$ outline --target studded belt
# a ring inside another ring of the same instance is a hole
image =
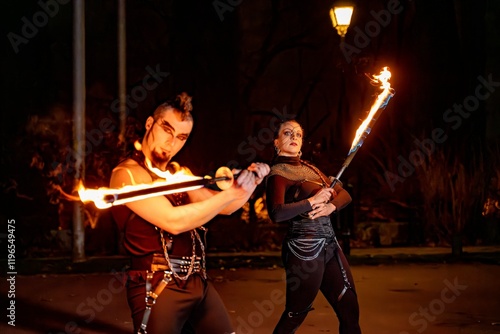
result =
[[[163,254],[153,254],[148,256],[140,257],[132,257],[131,264],[131,270],[150,270],[154,272],[159,271],[167,271],[172,269],[177,273],[187,273],[191,265],[191,257],[189,256],[176,257],[172,256],[169,257],[171,268],[169,266]],[[193,272],[196,273],[202,271],[201,258],[197,256],[193,263]]]

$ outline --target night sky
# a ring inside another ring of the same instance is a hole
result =
[[[270,161],[273,152],[271,135],[277,117],[294,115],[304,126],[306,133],[305,158],[315,162],[330,175],[335,175],[347,153],[355,131],[377,93],[367,78],[387,65],[394,74],[391,82],[396,93],[345,175],[346,180],[353,183],[355,199],[361,203],[374,192],[382,193],[379,202],[394,200],[415,205],[421,196],[422,169],[417,166],[411,171],[405,170],[404,161],[410,162],[416,150],[426,151],[415,141],[432,143],[433,152],[441,152],[447,161],[464,161],[468,170],[480,166],[489,172],[497,167],[500,132],[500,2],[491,0],[466,1],[382,0],[357,1],[352,21],[343,46],[329,18],[330,2],[321,0],[303,1],[225,0],[193,1],[128,0],[127,5],[127,87],[129,115],[127,131],[129,143],[140,134],[146,118],[158,103],[184,90],[193,96],[195,131],[177,160],[191,167],[195,174],[206,175],[223,165],[244,166],[255,160]],[[3,196],[9,198],[15,210],[22,210],[19,194],[50,204],[55,195],[47,190],[48,179],[54,181],[70,192],[72,169],[64,165],[71,144],[72,90],[72,2],[65,0],[34,1],[8,0],[2,9],[2,99],[2,136]],[[111,169],[120,157],[121,147],[117,147],[118,121],[116,103],[118,95],[117,70],[117,1],[94,1],[86,1],[86,132],[91,146],[87,155],[87,183],[99,186],[105,185]],[[104,131],[101,120],[110,121],[112,131]]]

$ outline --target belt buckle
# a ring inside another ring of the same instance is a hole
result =
[[[151,266],[151,271],[155,272],[160,271],[169,271],[170,269],[166,264],[152,263]]]
[[[153,257],[151,264],[151,271],[155,272],[158,271],[167,271],[171,269],[168,266],[163,254],[154,254]]]

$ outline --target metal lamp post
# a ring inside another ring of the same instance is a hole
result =
[[[351,22],[352,15],[355,7],[350,3],[345,1],[336,1],[330,9],[330,16],[333,26],[341,38],[341,46],[344,41],[348,29]],[[345,215],[342,220],[339,213],[335,218],[338,231],[340,232],[340,237],[342,241],[343,250],[346,255],[350,255],[350,223],[353,219],[353,213],[351,207],[341,214]],[[341,90],[339,102],[339,111],[341,112],[343,108],[342,101],[345,95],[345,80],[342,68],[341,79]]]

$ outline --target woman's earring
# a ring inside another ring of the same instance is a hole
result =
[[[276,146],[274,147],[277,155],[280,155],[278,154],[282,151]]]
[[[300,150],[297,155],[299,157],[301,157],[302,153],[301,150]]]

